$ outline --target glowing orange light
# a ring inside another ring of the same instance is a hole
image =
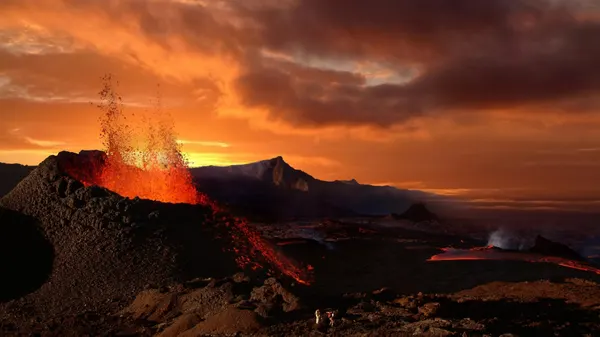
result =
[[[488,247],[478,247],[466,249],[442,248],[443,253],[431,257],[426,261],[442,261],[475,260],[512,260],[536,263],[553,263],[565,267],[600,274],[600,268],[588,264],[559,257],[547,256],[525,252],[503,251],[488,245]]]
[[[104,79],[104,87],[100,94],[102,104],[98,106],[103,110],[104,114],[101,120],[101,134],[106,154],[102,166],[93,168],[93,175],[77,172],[77,168],[69,168],[71,175],[81,180],[87,185],[99,185],[126,197],[136,197],[164,202],[177,203],[200,204],[210,206],[215,214],[222,211],[219,206],[204,195],[197,192],[186,161],[182,154],[172,126],[163,118],[159,106],[158,125],[151,124],[153,121],[147,121],[141,135],[135,132],[123,111],[121,99],[114,91],[111,77],[107,75]],[[255,270],[264,268],[257,260],[259,254],[282,273],[305,285],[310,284],[310,273],[276,250],[264,240],[250,227],[245,219],[224,217],[223,220],[228,222],[234,246],[230,249],[237,255],[236,262],[240,267]],[[140,138],[144,139],[143,146],[136,143]]]

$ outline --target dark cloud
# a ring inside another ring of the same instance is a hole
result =
[[[425,1],[397,0],[354,1],[334,0],[327,1],[315,0],[299,0],[296,5],[289,8],[255,10],[252,14],[262,26],[261,34],[265,45],[276,49],[297,50],[312,54],[340,57],[376,57],[388,60],[396,60],[401,59],[413,61],[415,56],[439,57],[444,53],[463,47],[492,35],[509,35],[519,20],[538,20],[544,15],[543,10],[523,1],[488,0],[484,1],[472,0],[429,0]]]
[[[424,113],[436,113],[470,109],[513,108],[554,103],[577,99],[580,103],[600,92],[600,22],[578,20],[576,6],[567,7],[556,1],[534,1],[472,0],[442,1],[378,0],[363,2],[304,0],[291,7],[247,11],[262,25],[259,33],[264,45],[276,51],[332,60],[346,60],[383,62],[393,70],[413,65],[420,75],[406,84],[387,84],[372,86],[351,81],[332,83],[314,76],[308,79],[306,69],[283,69],[279,66],[262,62],[246,63],[248,70],[236,83],[245,104],[269,108],[273,117],[308,126],[328,124],[368,124],[382,126],[397,124]]]
[[[408,94],[407,88],[392,85],[364,86],[352,82],[346,83],[320,81],[313,79],[304,79],[287,72],[272,68],[260,68],[246,73],[236,81],[236,89],[242,98],[242,102],[248,106],[268,108],[273,118],[285,120],[292,123],[305,126],[374,124],[380,126],[386,126],[406,120],[422,113],[420,107],[414,105]]]
[[[554,0],[381,0],[359,1],[333,0],[297,0],[293,1],[239,0],[192,5],[174,1],[117,1],[109,3],[89,0],[62,0],[71,8],[108,17],[113,24],[139,31],[146,38],[174,52],[200,52],[198,57],[215,56],[237,61],[243,73],[233,84],[242,102],[248,106],[268,108],[272,118],[303,126],[316,126],[338,124],[389,126],[426,114],[444,113],[448,115],[457,110],[513,109],[539,111],[551,104],[569,112],[582,105],[586,111],[598,110],[598,100],[593,98],[600,92],[600,24],[584,1]],[[374,64],[391,72],[391,76],[379,78],[375,81],[351,66],[366,63]],[[404,76],[408,68],[416,76]]]
[[[432,67],[420,78],[410,85],[420,92],[428,94],[438,108],[510,108],[525,104],[540,103],[596,94],[600,88],[600,44],[596,43],[600,36],[600,25],[582,25],[575,27],[564,27],[560,32],[544,33],[535,39],[526,40],[528,44],[511,48],[492,50],[473,56],[466,55],[455,59],[450,59],[438,67]]]

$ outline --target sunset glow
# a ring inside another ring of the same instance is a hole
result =
[[[441,2],[436,6],[415,6],[413,1],[380,0],[365,2],[302,0],[276,2],[263,0],[232,1],[118,0],[114,1],[12,0],[0,2],[0,162],[34,165],[61,150],[99,149],[102,145],[96,136],[99,113],[95,108],[103,74],[112,73],[119,79],[124,105],[137,116],[149,112],[159,83],[164,109],[172,115],[182,152],[193,166],[242,164],[282,155],[291,165],[324,180],[353,179],[365,183],[423,190],[471,200],[482,208],[515,207],[515,201],[539,202],[535,207],[559,209],[594,210],[600,198],[600,122],[598,94],[600,90],[600,49],[596,40],[600,33],[599,8],[565,0],[460,1],[461,12]]]

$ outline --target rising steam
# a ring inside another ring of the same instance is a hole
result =
[[[524,250],[530,248],[532,245],[531,241],[517,233],[508,231],[508,230],[501,228],[491,233],[488,240],[488,246],[490,246],[508,250]]]

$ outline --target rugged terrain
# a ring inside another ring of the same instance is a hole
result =
[[[1,289],[3,298],[14,299],[45,314],[71,312],[86,308],[97,310],[112,309],[114,302],[129,298],[149,285],[159,286],[195,277],[232,274],[236,267],[233,256],[224,249],[229,246],[224,229],[227,218],[216,220],[220,215],[214,214],[210,208],[199,205],[167,204],[137,199],[127,199],[97,186],[85,187],[82,183],[68,176],[61,170],[60,163],[68,160],[74,154],[62,153],[46,160],[0,201],[2,240],[7,242],[2,258],[8,268],[3,275],[4,280],[17,285],[27,283],[22,287]],[[28,296],[20,297],[21,293],[36,286],[40,288]]]
[[[208,206],[164,203],[123,197],[98,186],[86,186],[65,172],[64,163],[86,165],[86,156],[63,153],[45,160],[0,201],[0,262],[4,282],[0,290],[0,335],[83,336],[191,336],[224,335],[307,336],[315,335],[382,336],[420,335],[497,336],[504,334],[527,336],[595,336],[600,329],[600,275],[548,263],[530,263],[526,261],[427,261],[446,247],[468,249],[488,244],[443,228],[446,224],[421,204],[389,218],[373,217],[249,224],[277,252],[311,267],[313,275],[310,285],[303,285],[273,268],[258,255],[251,256],[265,268],[243,270],[235,263],[243,247],[236,241],[244,236],[230,225],[236,219],[225,211],[216,212]],[[573,260],[586,260],[570,248],[540,237],[531,249],[534,253],[560,256]],[[334,326],[314,326],[315,309],[337,312]]]

